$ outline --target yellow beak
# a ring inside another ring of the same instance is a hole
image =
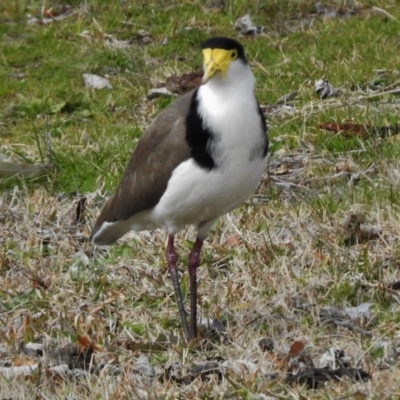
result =
[[[203,50],[204,68],[204,74],[202,80],[202,84],[206,83],[217,74],[220,72],[222,79],[225,79],[226,73],[228,69],[231,60],[230,55],[232,53],[227,50],[219,49],[212,49],[208,48]]]

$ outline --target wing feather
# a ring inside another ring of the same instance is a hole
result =
[[[147,129],[134,150],[118,187],[113,195],[105,204],[92,230],[92,238],[105,222],[113,222],[127,219],[135,214],[153,207],[157,204],[167,187],[168,182],[174,169],[181,163],[191,157],[191,151],[186,139],[186,118],[188,114],[194,90],[179,98],[168,106],[152,123]]]

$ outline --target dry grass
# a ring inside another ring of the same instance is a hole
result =
[[[49,44],[55,34],[64,48],[53,47],[51,62],[72,78],[71,90],[81,93],[80,72],[107,70],[116,89],[111,93],[84,92],[75,111],[68,115],[50,110],[65,98],[65,83],[54,82],[49,71],[49,89],[44,90],[34,69],[27,85],[6,79],[2,97],[1,132],[5,135],[0,151],[16,161],[22,156],[34,162],[46,160],[45,132],[51,131],[54,173],[43,180],[1,182],[0,213],[0,398],[22,399],[282,399],[399,398],[399,291],[392,284],[398,281],[400,224],[399,209],[400,170],[398,138],[350,138],[315,129],[316,123],[351,119],[356,122],[386,125],[398,122],[399,105],[397,97],[381,95],[372,103],[367,83],[377,68],[398,66],[399,56],[393,50],[392,27],[381,21],[383,15],[321,21],[304,18],[312,2],[296,2],[290,15],[276,2],[267,2],[268,10],[256,5],[248,6],[254,15],[270,19],[264,37],[244,40],[258,81],[258,94],[263,104],[271,104],[282,95],[299,88],[299,98],[292,102],[293,108],[273,107],[268,115],[272,150],[269,167],[255,195],[237,210],[217,222],[206,243],[199,275],[198,301],[202,318],[222,320],[226,328],[226,340],[202,339],[187,348],[183,339],[172,286],[164,263],[165,232],[130,233],[115,246],[99,250],[87,242],[91,226],[109,192],[119,178],[134,139],[168,100],[142,101],[148,87],[171,75],[171,71],[191,71],[198,63],[198,54],[190,45],[211,32],[206,14],[217,29],[215,34],[237,35],[230,26],[235,13],[247,11],[245,4],[229,2],[226,13],[203,11],[193,18],[193,10],[200,2],[184,1],[179,7],[181,20],[192,29],[186,32],[178,21],[164,17],[159,4],[153,1],[154,14],[141,14],[136,4],[129,8],[90,4],[96,20],[80,9],[75,21],[62,21],[57,28],[30,27],[28,33],[7,32],[6,36],[27,48],[27,65],[46,54],[45,46],[30,48],[28,42]],[[311,390],[305,383],[290,385],[285,378],[313,364],[318,368],[322,356],[332,348],[344,351],[347,367],[365,369],[373,378],[365,381],[328,381]],[[102,44],[109,31],[122,41],[130,32],[116,23],[124,18],[151,27],[156,44],[112,51]],[[371,302],[371,315],[345,319],[345,325],[323,321],[324,306],[342,310]],[[313,92],[313,83],[325,73],[343,90],[339,99],[318,100]],[[181,255],[182,289],[187,294],[186,259],[195,236],[190,228],[179,236],[177,251]],[[192,367],[213,358],[223,373],[204,379]],[[381,234],[367,241],[358,224],[348,226],[351,214],[363,219],[364,225],[380,228]],[[7,75],[19,71],[19,54],[3,47]],[[262,338],[272,338],[274,348],[264,352],[258,344]],[[92,35],[74,48],[74,39],[87,28]],[[77,207],[82,197],[86,197],[84,216],[77,221]],[[400,19],[400,9],[394,2],[387,5],[388,13]],[[303,350],[288,357],[293,342],[303,342]],[[362,35],[384,39],[380,42],[363,45]],[[388,85],[398,86],[396,71],[388,73]],[[179,371],[168,380],[165,375],[171,365]],[[171,47],[159,45],[165,35],[171,37]],[[329,46],[342,49],[339,56],[326,50]],[[11,21],[16,11],[8,7],[6,19]],[[339,31],[345,30],[342,42],[336,45]],[[25,92],[23,102],[16,94],[18,88]],[[68,64],[63,51],[76,62]],[[285,21],[294,21],[291,32]],[[180,40],[191,50],[179,48]],[[354,43],[344,40],[353,35]]]
[[[312,199],[326,189],[326,180],[309,181],[310,172],[327,162],[320,153],[297,149],[285,155],[288,174],[266,176],[254,199],[228,217],[220,220],[207,243],[202,267],[199,272],[199,300],[203,316],[225,320],[229,339],[227,343],[199,344],[199,348],[187,351],[182,340],[173,292],[164,263],[163,252],[164,232],[132,234],[122,240],[122,251],[96,250],[83,239],[89,235],[89,222],[99,210],[93,195],[88,197],[88,223],[76,223],[75,218],[77,198],[56,199],[39,190],[29,196],[22,190],[15,190],[12,199],[3,197],[2,273],[1,277],[2,299],[7,308],[2,310],[3,351],[8,352],[12,365],[19,365],[23,343],[37,342],[62,348],[80,335],[93,336],[101,347],[92,363],[99,369],[86,376],[73,377],[65,372],[59,376],[43,365],[41,372],[30,373],[28,382],[17,377],[2,386],[2,397],[20,397],[21,390],[41,398],[60,398],[67,394],[81,398],[177,398],[179,392],[183,398],[210,398],[238,391],[228,378],[216,385],[196,379],[192,384],[183,386],[141,378],[134,373],[136,358],[140,353],[138,343],[157,343],[161,333],[167,337],[172,333],[180,337],[178,346],[170,343],[164,351],[150,351],[149,356],[159,375],[170,364],[179,363],[186,374],[194,364],[216,355],[229,361],[246,360],[255,364],[257,371],[251,374],[248,370],[229,376],[255,394],[270,391],[283,397],[334,398],[360,390],[373,397],[374,392],[385,398],[396,396],[397,369],[391,357],[398,329],[395,313],[398,308],[398,295],[387,287],[399,277],[397,252],[400,224],[398,213],[389,204],[374,204],[368,211],[368,220],[383,230],[379,239],[363,244],[343,246],[342,218],[351,212],[367,212],[361,205],[339,204],[336,213],[316,211]],[[343,350],[353,366],[361,367],[373,375],[372,382],[329,384],[313,394],[305,386],[292,388],[283,383],[287,368],[278,366],[275,357],[283,357],[294,340],[304,341],[306,353],[316,362],[331,347]],[[371,337],[344,328],[320,324],[319,310],[322,305],[353,306],[366,301],[374,303],[374,319],[362,322],[362,328],[371,333]],[[375,181],[380,180],[393,187],[399,186],[398,163],[376,165]],[[272,352],[262,353],[257,342],[267,336],[273,339],[275,346]],[[189,250],[181,239],[179,252],[183,257]],[[279,372],[278,380],[272,382],[264,375]],[[194,239],[190,231],[181,238]],[[340,185],[333,183],[330,190]],[[279,186],[273,181],[279,177]],[[293,184],[287,188],[281,183]]]

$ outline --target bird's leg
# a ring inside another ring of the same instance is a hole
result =
[[[197,337],[197,269],[200,263],[200,255],[203,244],[203,240],[197,238],[191,251],[189,255],[189,269],[190,289],[191,309],[190,330],[190,334],[193,339]]]
[[[188,326],[185,313],[182,295],[180,288],[177,266],[178,256],[175,250],[174,245],[174,235],[168,234],[168,241],[166,251],[166,256],[167,260],[168,268],[172,281],[173,287],[175,292],[176,300],[178,304],[179,311],[185,337],[187,341],[190,341],[192,338],[189,332]]]

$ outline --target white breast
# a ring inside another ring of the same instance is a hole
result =
[[[247,75],[238,80],[236,75],[234,82],[227,82],[214,79],[207,84],[199,88],[199,110],[204,122],[215,135],[212,141],[212,151],[217,167],[209,171],[201,168],[192,159],[183,163],[175,169],[168,185],[167,190],[151,213],[151,217],[157,225],[167,228],[171,233],[175,233],[188,224],[197,226],[205,221],[213,220],[235,208],[248,198],[255,189],[265,169],[266,163],[266,158],[261,156],[264,148],[263,127],[258,113],[258,105],[253,93],[253,84],[254,78],[249,68],[246,68]],[[255,149],[261,150],[255,155]]]

